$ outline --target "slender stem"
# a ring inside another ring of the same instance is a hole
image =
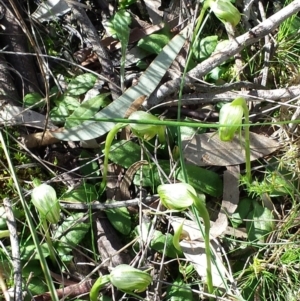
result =
[[[5,143],[2,131],[0,131],[0,142],[2,146],[5,155],[7,159],[8,164],[11,174],[13,180],[17,191],[20,198],[21,203],[23,207],[26,218],[34,243],[36,247],[42,269],[51,295],[51,300],[59,301],[58,296],[53,282],[51,276],[50,271],[43,253],[32,219],[31,214],[19,183],[14,167],[10,159],[9,153]]]
[[[90,300],[93,301],[98,301],[99,291],[105,287],[105,285],[109,284],[110,283],[110,279],[109,275],[106,275],[99,277],[93,285],[90,291]]]
[[[203,18],[207,8],[206,2],[205,2],[198,19],[197,24],[193,33],[192,39],[190,44],[190,48],[188,54],[188,55],[183,73],[181,80],[178,99],[177,120],[179,123],[181,116],[181,106],[182,100],[183,90],[185,79],[185,78],[189,64],[191,60],[193,52],[192,51],[193,44],[200,32],[199,30],[203,20]],[[182,150],[181,129],[179,126],[177,129],[178,141],[178,145],[180,152],[179,151],[180,156],[179,158],[181,167],[182,169],[185,182],[188,183],[188,179],[186,171],[184,158]]]
[[[247,106],[246,101],[244,101],[243,104],[243,109],[245,121],[245,127],[244,125],[245,131],[245,151],[246,169],[246,174],[249,184],[251,183],[251,169],[250,150],[250,134],[249,115],[249,110]]]
[[[213,290],[212,271],[211,259],[210,240],[210,235],[209,237],[210,229],[210,218],[207,211],[206,209],[204,214],[202,216],[204,222],[205,230],[205,248],[207,263],[207,270],[206,268],[207,276],[207,280],[208,292],[211,294],[213,294]],[[205,214],[205,218],[204,216]]]
[[[76,120],[85,120],[101,122],[107,122],[112,123],[110,122],[119,123],[124,123],[124,125],[131,124],[145,124],[160,125],[171,126],[175,127],[182,126],[197,128],[218,128],[226,126],[224,125],[212,123],[189,122],[182,121],[160,120],[143,120],[131,119],[129,120],[125,118],[89,118],[91,119],[77,117]],[[295,119],[297,120],[291,120],[271,122],[264,122],[262,123],[258,122],[254,124],[249,124],[244,123],[243,125],[241,122],[240,126],[247,126],[245,125],[251,126],[274,125],[274,124],[279,125],[294,124],[298,124],[300,123],[300,119]],[[229,127],[231,127],[231,125],[227,125]]]
[[[204,239],[205,245],[205,249],[207,264],[206,272],[207,274],[207,282],[208,292],[213,295],[213,290],[212,269],[211,260],[210,239],[210,218],[209,214],[205,205],[198,197],[191,194],[191,198],[192,196],[194,200],[194,208],[196,208],[201,218],[203,219],[205,231],[204,232],[205,236]]]
[[[56,265],[56,259],[54,250],[51,238],[49,233],[49,229],[48,224],[45,218],[42,218],[42,226],[45,234],[47,245],[48,245],[50,258],[55,267]]]
[[[104,158],[103,175],[102,182],[100,188],[100,193],[103,193],[106,187],[107,180],[108,164],[108,163],[110,148],[115,136],[118,132],[121,129],[127,125],[123,124],[118,123],[118,124],[115,125],[108,134],[106,138],[105,146],[104,151]]]
[[[203,219],[205,228],[205,250],[207,262],[207,280],[208,292],[213,295],[213,287],[211,267],[211,260],[210,241],[209,237],[210,227],[210,218],[207,210],[205,206],[200,202],[198,211],[200,215]],[[188,66],[190,62],[192,55],[192,50],[193,44],[197,37],[200,33],[200,27],[202,23],[204,15],[208,7],[207,1],[205,1],[196,25],[191,42],[191,46],[189,50],[188,56],[182,77],[181,81],[180,86],[178,101],[178,109],[177,120],[179,123],[181,116],[181,102],[183,91],[184,84],[184,80],[186,75]],[[185,182],[188,183],[188,179],[186,171],[184,158],[182,150],[181,131],[180,127],[177,128],[178,138],[178,145],[180,152],[180,162]]]

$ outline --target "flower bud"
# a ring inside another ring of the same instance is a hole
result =
[[[160,119],[149,113],[142,111],[135,111],[130,115],[128,119],[135,120],[145,120],[149,121],[149,124],[130,124],[130,126],[135,135],[136,135],[146,140],[150,140],[151,139],[156,135],[158,135],[161,143],[165,142],[165,137],[164,130],[165,132],[165,127],[160,125],[155,125],[151,124],[150,125],[151,121],[156,121]]]
[[[184,183],[177,183],[175,184],[165,184],[158,186],[157,191],[160,197],[162,204],[167,208],[173,210],[179,210],[181,211],[186,209],[192,205],[194,200],[191,196],[191,194],[197,195],[195,190],[191,185]]]
[[[141,292],[145,291],[152,281],[152,277],[146,272],[137,269],[125,264],[122,264],[114,268],[110,274],[110,280],[113,285],[120,290],[127,292]]]
[[[32,202],[39,212],[41,216],[41,217],[46,219],[51,223],[56,223],[59,221],[60,217],[60,205],[55,192],[54,188],[49,185],[45,184],[41,184],[41,185],[34,188],[32,192],[31,198]]]
[[[208,4],[216,16],[221,22],[225,23],[227,22],[231,24],[235,27],[240,22],[241,16],[240,12],[238,10],[230,1],[231,0],[214,0],[216,1],[211,0],[213,1],[208,1]]]
[[[219,136],[220,140],[225,141],[231,141],[234,137],[235,133],[241,126],[242,122],[243,112],[244,112],[243,105],[246,101],[241,97],[236,99],[230,103],[223,105],[220,111],[219,117],[219,121],[220,125],[225,125],[219,128]]]

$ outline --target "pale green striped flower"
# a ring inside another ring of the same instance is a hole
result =
[[[61,208],[58,200],[54,188],[47,184],[41,184],[33,189],[31,197],[32,202],[37,209],[41,217],[47,220],[51,223],[55,223],[54,224],[58,222],[60,218],[60,212]]]

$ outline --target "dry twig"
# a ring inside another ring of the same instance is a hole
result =
[[[194,79],[200,78],[219,65],[224,62],[229,58],[242,51],[245,47],[258,41],[279,26],[286,19],[299,11],[300,11],[300,1],[294,1],[258,25],[248,32],[234,39],[224,48],[222,52],[217,52],[188,72],[185,81],[185,85],[192,84],[197,80]],[[169,81],[164,84],[160,87],[155,95],[153,93],[148,100],[148,107],[151,107],[161,102],[165,98],[178,90],[182,78],[177,78],[177,79]]]

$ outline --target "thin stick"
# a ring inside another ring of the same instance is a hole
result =
[[[16,221],[13,213],[12,208],[11,202],[9,198],[4,198],[3,203],[5,209],[7,222],[7,226],[10,233],[11,252],[12,258],[12,264],[14,272],[14,299],[17,300],[23,300],[22,293],[22,279],[21,264],[19,244],[18,238],[17,227]]]

